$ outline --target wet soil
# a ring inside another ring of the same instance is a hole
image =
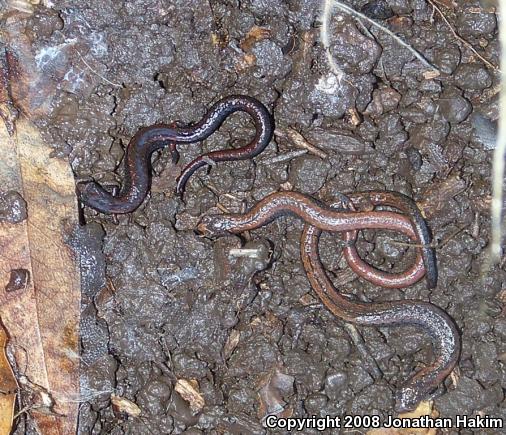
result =
[[[223,210],[241,211],[274,190],[289,189],[306,192],[330,204],[340,192],[371,189],[397,190],[416,199],[427,217],[436,240],[440,275],[437,289],[428,291],[423,281],[403,291],[377,288],[348,273],[340,254],[338,237],[325,234],[320,251],[327,268],[347,284],[340,289],[363,300],[421,299],[441,306],[454,318],[462,332],[462,354],[458,370],[446,381],[434,404],[442,417],[479,413],[506,418],[504,397],[506,341],[504,265],[483,273],[489,233],[491,146],[497,115],[498,74],[458,41],[430,4],[422,0],[353,1],[350,5],[376,19],[422,53],[441,73],[435,74],[382,31],[336,12],[330,22],[330,53],[346,75],[340,80],[331,72],[319,38],[320,22],[318,1],[177,1],[137,0],[126,2],[85,0],[58,2],[50,8],[38,5],[25,32],[36,47],[64,47],[68,63],[56,69],[63,77],[56,86],[50,117],[38,121],[58,156],[67,156],[78,180],[93,178],[107,185],[121,184],[121,161],[126,144],[138,128],[158,122],[196,123],[214,101],[239,92],[258,98],[273,112],[279,132],[264,152],[252,161],[222,163],[199,172],[189,181],[183,201],[172,194],[180,166],[204,151],[244,145],[253,132],[248,116],[234,115],[203,144],[180,146],[182,160],[175,166],[165,150],[153,156],[154,180],[150,196],[136,212],[116,219],[87,210],[83,250],[89,259],[83,272],[82,353],[82,402],[79,425],[81,434],[263,433],[262,420],[266,412],[297,416],[357,414],[393,415],[393,389],[433,357],[429,339],[413,328],[358,328],[380,371],[357,350],[345,326],[323,307],[309,286],[298,255],[302,223],[287,217],[242,237],[227,237],[214,241],[198,237],[192,230],[201,214]],[[495,14],[478,2],[467,2],[465,8],[443,9],[454,29],[492,63],[499,63]],[[360,252],[369,261],[387,270],[401,270],[414,258],[407,248],[391,242],[398,235],[366,232],[359,243]],[[193,380],[205,404],[197,412],[174,388],[178,379]],[[299,132],[327,156],[301,152],[285,134],[291,128]],[[111,393],[135,403],[142,412],[138,418],[111,406]],[[237,256],[237,252],[254,252],[254,257]],[[48,69],[56,61],[44,57]]]

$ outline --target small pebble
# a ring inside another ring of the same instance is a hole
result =
[[[458,22],[458,28],[459,34],[463,37],[474,37],[485,36],[485,37],[493,35],[497,24],[495,16],[493,13],[479,12],[480,8],[478,6],[478,10],[473,10],[467,4],[466,7],[462,8]]]
[[[8,283],[5,288],[5,292],[11,292],[19,290],[24,289],[28,286],[30,279],[30,272],[26,269],[14,269],[10,271],[10,278]]]
[[[423,162],[422,157],[420,153],[416,148],[410,147],[405,150],[408,160],[415,171],[419,171],[421,168]]]
[[[308,194],[313,194],[320,190],[326,180],[330,167],[329,163],[315,156],[305,155],[294,159],[291,163],[289,173],[289,181],[293,186],[295,190]]]
[[[453,124],[459,123],[464,121],[468,117],[472,110],[472,106],[468,100],[461,96],[456,96],[449,98],[442,98],[438,101],[438,105],[440,113],[444,116],[446,120]]]
[[[361,8],[361,12],[365,15],[372,19],[379,20],[384,20],[393,17],[394,14],[391,7],[389,5],[385,0],[374,0],[367,3]]]
[[[490,75],[484,66],[476,63],[474,64],[464,64],[459,66],[455,74],[456,85],[465,90],[482,90],[491,86],[492,80]]]
[[[448,74],[452,74],[458,66],[460,62],[461,58],[461,54],[460,50],[457,46],[445,45],[444,47],[440,47],[435,49],[433,53],[433,62],[443,73]]]

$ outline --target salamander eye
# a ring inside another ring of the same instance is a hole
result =
[[[76,189],[78,196],[82,202],[86,203],[93,199],[102,198],[104,195],[109,196],[110,194],[97,183],[89,181],[91,182],[80,182],[76,184]]]
[[[97,183],[95,182],[81,182],[76,185],[76,192],[79,200],[83,205],[88,206],[102,212],[106,213],[110,213],[110,204],[111,198],[114,199],[112,194],[110,193]]]
[[[76,192],[78,197],[81,201],[86,202],[92,192],[94,186],[94,182],[78,182],[76,186]]]

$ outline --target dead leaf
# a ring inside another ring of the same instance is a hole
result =
[[[199,386],[197,381],[192,379],[192,380],[179,379],[176,383],[175,387],[175,391],[178,392],[183,399],[184,400],[189,403],[191,409],[194,415],[200,412],[203,408],[205,404],[204,399],[199,390]]]
[[[345,115],[344,118],[348,123],[355,127],[359,125],[362,122],[361,117],[359,113],[356,109],[352,107],[347,110]]]
[[[54,408],[55,403],[50,393],[43,387],[30,381],[25,375],[19,376],[19,381],[21,393],[21,400],[24,406],[19,414],[33,410],[37,410],[37,411],[47,415],[57,414]]]
[[[359,137],[351,134],[346,134],[341,130],[334,128],[321,128],[317,127],[310,130],[307,135],[309,142],[319,144],[325,144],[325,148],[328,150],[332,150],[341,154],[349,154],[351,155],[356,154],[360,155],[374,153],[374,150],[371,143],[366,141]]]
[[[225,360],[229,360],[228,359],[231,355],[237,346],[239,342],[241,334],[240,331],[236,330],[232,330],[224,346],[223,351],[223,356]]]
[[[299,298],[299,302],[304,306],[310,306],[318,304],[319,302],[312,294],[308,293],[306,293]]]
[[[12,0],[2,3],[0,10],[1,29],[0,36],[0,117],[7,125],[10,133],[13,133],[18,112],[24,113],[32,121],[46,116],[51,108],[51,104],[57,93],[57,89],[80,95],[89,95],[97,82],[101,81],[117,87],[122,86],[109,80],[100,72],[102,65],[91,56],[86,56],[96,42],[79,32],[72,37],[53,41],[33,41],[29,36],[29,30],[33,24],[31,17],[35,10],[33,6],[38,0]],[[77,16],[65,20],[65,25],[72,34],[72,26],[80,26],[79,20]]]
[[[67,160],[50,158],[51,148],[43,142],[37,129],[26,119],[20,118],[16,125],[16,135],[10,136],[4,127],[0,125],[0,185],[2,190],[18,192],[27,203],[27,216],[21,221],[0,223],[0,248],[3,254],[0,258],[0,315],[9,334],[18,370],[27,380],[24,387],[29,391],[34,403],[22,403],[33,418],[40,432],[46,434],[70,434],[76,432],[79,394],[79,357],[80,277],[75,252],[68,244],[73,228],[77,227],[77,207],[73,177]],[[47,404],[39,407],[38,402]],[[50,397],[44,400],[44,393]]]
[[[229,34],[225,32],[215,32],[211,33],[211,42],[213,46],[221,48],[225,48],[228,46],[230,39]]]
[[[141,409],[133,402],[123,397],[112,394],[111,397],[111,402],[115,413],[124,414],[136,418],[141,415]]]
[[[13,126],[11,122],[15,121],[18,109],[33,118],[42,116],[48,112],[52,100],[55,94],[57,83],[50,74],[44,74],[35,59],[31,44],[24,31],[27,24],[27,14],[12,13],[9,17],[5,19],[1,41],[5,47],[0,53],[0,70],[1,80],[5,85],[5,94],[0,100],[2,117],[9,126],[9,132]]]
[[[288,126],[285,130],[278,128],[275,129],[274,134],[279,137],[288,139],[296,146],[300,148],[305,149],[311,153],[323,159],[328,158],[328,154],[323,151],[308,141],[306,139],[303,135],[293,128]]]
[[[11,433],[13,420],[17,386],[15,378],[5,352],[8,339],[7,333],[3,325],[0,322],[0,406],[0,435],[7,435]]]
[[[437,435],[437,428],[411,428],[407,429],[383,428],[379,429],[374,429],[367,432],[367,435]],[[433,406],[433,401],[422,401],[414,411],[399,414],[397,417],[401,419],[417,419],[420,417],[427,415],[433,419],[438,417],[439,415],[438,411]]]
[[[261,383],[262,386],[259,391],[259,396],[260,404],[258,412],[258,416],[263,422],[263,419],[270,415],[275,415],[279,417],[290,417],[293,413],[292,407],[288,406],[283,398],[292,395],[294,391],[293,386],[295,378],[292,376],[282,373],[280,369],[277,366],[273,371],[266,376]]]
[[[424,79],[429,80],[439,77],[441,73],[439,71],[435,70],[428,70],[430,71],[425,71],[423,74]]]
[[[261,27],[254,25],[250,30],[244,39],[240,42],[240,48],[247,54],[253,47],[256,42],[266,39],[270,38],[271,34],[270,28]]]

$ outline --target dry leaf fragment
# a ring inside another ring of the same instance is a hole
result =
[[[111,399],[113,410],[116,414],[124,415],[125,414],[132,417],[137,418],[141,415],[141,409],[133,402],[123,397],[112,394]]]
[[[438,429],[434,428],[413,428],[405,429],[401,428],[397,429],[393,428],[382,428],[378,429],[374,429],[367,432],[367,435],[436,435]],[[428,416],[433,419],[439,416],[438,410],[433,409],[433,401],[422,401],[414,411],[399,414],[397,417],[401,419],[418,419],[423,416]]]
[[[326,153],[320,149],[313,145],[301,134],[293,128],[289,127],[284,130],[277,128],[274,133],[277,136],[288,139],[295,145],[300,148],[305,149],[311,153],[314,154],[323,159],[325,159],[328,157]]]
[[[230,39],[228,33],[224,32],[216,32],[211,33],[211,39],[212,45],[220,48],[224,48],[228,46]]]
[[[262,380],[262,386],[259,391],[259,396],[260,404],[258,412],[258,417],[263,421],[268,415],[276,415],[279,417],[288,417],[292,415],[293,409],[289,406],[287,404],[283,398],[293,394],[293,385],[295,378],[292,376],[285,374],[277,367]]]
[[[440,76],[440,72],[436,70],[428,70],[430,71],[425,71],[423,74],[424,79],[429,80],[436,78]]]
[[[19,378],[19,382],[21,389],[24,408],[21,412],[35,410],[44,414],[49,415],[55,414],[53,409],[55,402],[48,391],[43,387],[32,382],[28,377],[21,375]]]
[[[256,26],[253,26],[250,30],[246,36],[239,45],[240,51],[241,49],[244,54],[237,62],[235,67],[237,72],[241,72],[255,65],[256,63],[256,57],[251,51],[255,43],[264,39],[268,39],[271,35],[271,33],[269,29],[264,28]]]
[[[6,356],[5,351],[8,339],[7,333],[3,325],[0,322],[0,406],[0,435],[7,435],[11,432],[13,420],[17,386],[15,378],[8,360]]]
[[[240,331],[233,329],[235,330],[232,330],[224,346],[223,351],[223,356],[225,360],[229,360],[228,359],[231,355],[237,346],[239,342],[241,334]]]
[[[42,140],[37,129],[23,117],[16,123],[16,135],[10,136],[4,127],[0,124],[0,184],[3,189],[17,191],[26,202],[28,212],[25,220],[13,222],[3,222],[0,226],[0,248],[5,254],[0,257],[0,290],[9,290],[0,292],[0,316],[9,334],[15,360],[24,377],[19,378],[23,393],[30,393],[21,396],[23,406],[34,420],[40,433],[66,435],[76,432],[79,397],[79,358],[80,276],[76,253],[67,243],[74,228],[78,226],[74,179],[67,160],[50,157],[52,149]]]
[[[344,117],[347,122],[356,127],[356,126],[360,125],[362,121],[361,117],[359,113],[356,109],[352,107],[347,110]]]
[[[271,30],[266,28],[254,25],[250,30],[246,36],[240,44],[240,48],[246,53],[250,51],[255,43],[262,40],[267,39],[271,36]]]
[[[365,141],[355,135],[345,134],[342,130],[330,128],[322,129],[324,128],[315,128],[310,130],[307,135],[310,143],[325,144],[325,148],[335,151],[341,154],[358,154],[358,155],[375,152],[371,143]]]
[[[299,298],[299,302],[304,306],[309,306],[314,305],[319,303],[319,302],[312,294],[308,293],[306,293]]]
[[[200,412],[203,408],[205,404],[204,399],[199,390],[199,386],[197,381],[192,379],[192,380],[179,379],[176,383],[175,387],[175,391],[179,393],[184,400],[189,403],[191,409],[194,415]]]

